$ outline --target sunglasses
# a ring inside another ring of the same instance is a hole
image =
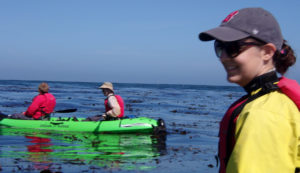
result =
[[[220,58],[223,52],[224,50],[229,58],[234,58],[251,46],[260,46],[264,45],[263,43],[253,42],[233,41],[235,42],[222,42],[218,40],[215,40],[214,46],[215,48],[215,52],[217,56],[218,57]]]

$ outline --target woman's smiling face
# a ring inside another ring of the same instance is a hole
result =
[[[256,77],[261,75],[265,73],[269,70],[273,68],[271,66],[270,68],[270,63],[265,60],[264,55],[264,51],[263,46],[259,46],[251,45],[252,46],[247,46],[243,47],[241,53],[239,53],[236,57],[232,58],[227,55],[226,51],[222,51],[222,53],[220,57],[220,60],[224,67],[227,73],[227,80],[232,83],[236,83],[241,86],[245,86],[246,85],[252,80]],[[250,38],[245,40],[243,41],[245,42],[255,42],[255,40]]]

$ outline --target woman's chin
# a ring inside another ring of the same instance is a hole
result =
[[[236,75],[237,76],[228,76],[227,80],[231,83],[235,83],[243,87],[247,85],[249,81],[250,80],[247,80],[244,78],[240,76]]]
[[[239,84],[241,81],[241,80],[240,76],[236,75],[229,75],[228,73],[227,80],[231,83],[235,83]]]

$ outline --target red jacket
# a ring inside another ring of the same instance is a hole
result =
[[[54,96],[52,94],[48,93],[43,93],[45,94],[40,94],[36,96],[33,100],[31,105],[30,105],[25,113],[26,116],[30,116],[34,118],[35,119],[39,119],[39,118],[48,114],[52,113],[54,109],[56,104],[56,100]]]

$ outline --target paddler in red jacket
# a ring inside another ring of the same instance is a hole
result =
[[[114,94],[113,84],[110,82],[105,82],[98,88],[101,89],[102,89],[103,95],[107,97],[104,102],[105,108],[105,113],[101,115],[97,115],[92,117],[89,117],[85,120],[88,121],[97,121],[103,118],[103,119],[108,120],[122,118],[124,115],[124,102],[121,96],[117,95]]]
[[[46,116],[51,114],[52,113],[54,109],[56,104],[56,100],[54,96],[48,92],[49,90],[49,86],[47,83],[43,82],[38,86],[39,95],[33,98],[33,100],[31,104],[26,111],[26,112],[14,114],[8,117],[15,119],[23,119],[28,120],[33,119],[37,120],[42,119]]]

